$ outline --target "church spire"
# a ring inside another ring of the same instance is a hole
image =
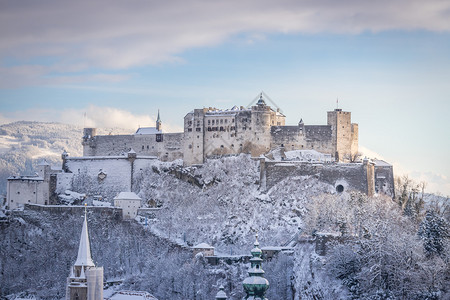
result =
[[[162,129],[162,122],[160,118],[160,112],[158,108],[158,114],[156,122],[156,130],[161,131]]]
[[[74,265],[75,266],[85,266],[94,267],[95,265],[91,257],[90,245],[89,240],[88,232],[87,219],[87,213],[86,204],[85,206],[85,214],[81,235],[77,259]]]

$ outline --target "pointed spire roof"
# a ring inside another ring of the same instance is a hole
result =
[[[156,122],[161,122],[160,115],[160,111],[158,108],[158,114]]]
[[[87,219],[87,215],[86,204],[85,206],[85,216],[82,229],[77,259],[74,265],[77,266],[87,266],[94,267],[95,265],[91,257],[90,245],[89,240],[88,232]]]

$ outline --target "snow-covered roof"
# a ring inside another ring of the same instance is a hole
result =
[[[387,167],[391,167],[392,165],[383,160],[379,160],[375,159],[374,158],[373,163],[375,163],[376,166]]]
[[[87,217],[85,213],[85,215],[81,235],[78,253],[77,259],[74,265],[77,266],[87,266],[94,267],[95,265],[91,257],[90,245],[89,240],[87,222]]]
[[[49,166],[50,164],[44,159],[42,160],[38,163],[38,166]]]
[[[261,247],[261,250],[266,251],[280,251],[289,250],[293,250],[293,248],[292,247],[276,246],[264,246],[266,247]]]
[[[20,180],[37,181],[43,181],[44,179],[44,178],[37,176],[30,175],[26,176],[12,176],[7,178],[7,180]]]
[[[144,291],[120,291],[115,293],[108,299],[111,300],[159,300],[149,293]]]
[[[211,108],[211,107],[206,111],[206,115],[214,115],[216,116],[221,115],[225,116],[234,115],[239,111],[243,111],[248,110],[248,109],[241,107],[239,107],[235,105],[230,109],[223,109]]]
[[[140,200],[142,199],[133,192],[121,192],[113,199],[116,200]]]
[[[192,248],[199,249],[213,249],[215,248],[211,246],[206,243],[201,243],[197,245]]]
[[[140,135],[155,134],[159,134],[163,133],[162,130],[157,130],[156,127],[141,127],[136,131],[135,135]]]

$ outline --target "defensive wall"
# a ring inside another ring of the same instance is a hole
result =
[[[163,161],[171,161],[183,158],[183,146],[184,134],[182,133],[139,134],[121,135],[96,135],[96,128],[85,128],[82,142],[83,146],[83,156],[119,156],[132,150],[138,153],[142,156],[156,156]]]
[[[350,163],[346,164],[342,163],[313,163],[290,161],[268,161],[264,158],[260,158],[260,184],[263,190],[269,190],[277,183],[289,177],[302,176],[317,176],[318,180],[322,181],[334,186],[338,192],[349,191],[353,190],[363,192],[372,197],[375,191],[374,168],[374,164],[365,159],[363,163]]]

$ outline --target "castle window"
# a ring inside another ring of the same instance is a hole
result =
[[[188,148],[191,149],[192,149],[192,144],[189,144]]]
[[[163,140],[163,134],[156,134],[156,142],[162,142]]]
[[[221,145],[221,148],[224,148],[224,145]]]
[[[344,190],[344,189],[343,185],[338,185],[336,186],[336,190],[338,193],[342,193]]]
[[[196,130],[197,132],[201,132],[201,128],[197,127]]]
[[[220,131],[224,131],[224,127],[221,126],[220,129]]]
[[[209,127],[208,126],[207,131],[211,131],[211,127]]]
[[[231,147],[234,148],[234,144],[231,144]]]
[[[20,191],[18,191],[17,194],[20,194]]]
[[[211,124],[211,120],[208,120],[208,125],[210,125]]]
[[[149,145],[147,145],[147,150],[149,150]]]
[[[196,137],[199,138],[199,136]]]
[[[228,123],[228,119],[225,119],[225,123]]]
[[[231,121],[233,124],[235,120],[233,119]]]
[[[212,120],[212,125],[214,125],[215,124],[215,120]]]
[[[188,128],[188,132],[192,132],[192,128]]]
[[[220,124],[223,124],[223,119],[221,119],[220,122]]]
[[[142,145],[142,150],[144,150],[144,145]]]

